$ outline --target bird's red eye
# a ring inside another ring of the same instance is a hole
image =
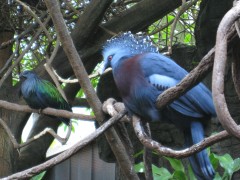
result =
[[[108,55],[108,61],[111,61],[113,57],[111,54],[109,57]]]

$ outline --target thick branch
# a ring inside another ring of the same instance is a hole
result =
[[[78,114],[70,112],[65,110],[61,110],[50,108],[46,108],[41,111],[43,114],[52,115],[57,117],[72,118],[84,120],[94,120],[95,118],[94,116]],[[39,110],[33,109],[26,105],[20,105],[13,103],[8,102],[6,101],[0,100],[0,107],[5,109],[17,111],[26,112],[33,113],[31,112],[38,113],[39,113]]]
[[[66,54],[76,76],[87,98],[87,100],[92,108],[99,122],[104,120],[104,116],[101,110],[101,103],[97,96],[96,95],[94,88],[92,86],[87,73],[85,69],[81,59],[74,45],[71,37],[68,31],[65,23],[60,10],[59,3],[55,0],[46,0],[46,4],[48,8],[57,32],[59,38],[62,44],[62,46]]]
[[[134,115],[132,119],[133,121],[133,126],[136,134],[141,143],[148,148],[154,150],[152,151],[156,151],[159,155],[162,155],[175,158],[182,158],[187,157],[195,153],[200,151],[209,146],[215,143],[223,140],[230,137],[230,135],[226,132],[228,131],[222,131],[205,139],[199,143],[196,144],[188,148],[181,150],[174,150],[170,148],[168,148],[153,140],[148,136],[147,136],[143,130],[140,119],[136,116]]]
[[[214,103],[215,105],[218,118],[224,128],[231,134],[240,139],[240,128],[235,122],[232,118],[230,114],[227,106],[225,97],[224,92],[224,80],[225,70],[227,59],[227,34],[230,28],[239,17],[240,15],[240,1],[236,1],[236,6],[229,10],[223,18],[220,24],[217,32],[216,45],[214,64],[213,71],[213,79],[212,83],[213,97]]]
[[[239,53],[240,42],[238,42],[233,48],[233,57],[232,68],[231,66],[232,70],[232,76],[234,84],[235,89],[238,96],[240,99],[240,51]],[[240,35],[240,29],[238,34]],[[239,22],[238,23],[239,25]]]
[[[231,135],[226,131],[222,131],[203,140],[201,142],[190,147],[182,150],[174,150],[170,148],[166,147],[155,141],[151,139],[151,137],[145,132],[144,128],[141,123],[140,119],[136,116],[134,115],[132,118],[133,123],[133,127],[136,134],[141,143],[147,148],[157,152],[158,154],[170,157],[177,158],[182,158],[187,157],[193,154],[202,150],[207,147],[225,139],[231,137]],[[111,109],[115,107],[112,104],[116,102],[111,98],[105,102],[104,104],[106,113],[112,114],[110,113],[114,111],[116,111]],[[121,112],[125,110],[125,106],[123,106],[117,110],[121,111]],[[106,108],[109,107],[112,106],[111,108]]]
[[[105,117],[102,111],[102,105],[95,92],[91,84],[87,73],[75,47],[71,38],[67,30],[67,28],[61,13],[58,2],[55,0],[46,0],[46,4],[54,24],[59,38],[62,44],[64,50],[73,69],[74,73],[78,79],[79,83],[81,86],[87,98],[89,104],[93,110],[95,115],[98,122],[102,124]],[[129,179],[138,179],[138,177],[134,171],[133,166],[130,161],[125,149],[118,136],[114,129],[112,129],[104,134],[107,138],[119,164],[125,175]]]

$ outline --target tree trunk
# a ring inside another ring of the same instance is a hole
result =
[[[8,136],[1,126],[0,127],[0,177],[2,177],[12,173],[13,171],[13,163],[14,151],[11,143]],[[5,17],[9,15],[9,14],[6,7],[6,2],[8,1],[2,0],[0,3],[1,12],[0,13],[0,29],[2,30],[0,33],[0,44],[4,42],[6,42],[12,38],[13,38],[14,33],[8,30],[8,24],[6,20],[10,17]],[[10,57],[11,53],[12,46],[8,46],[7,48],[0,50],[0,69],[2,68],[9,57]],[[11,86],[11,78],[8,78],[5,83],[5,84],[2,88],[1,86],[0,95],[1,99],[6,99],[2,97],[4,97],[8,96],[8,95],[6,90]],[[0,116],[3,120],[9,124],[10,120],[10,113],[3,109],[0,109]],[[7,11],[2,12],[3,9]]]

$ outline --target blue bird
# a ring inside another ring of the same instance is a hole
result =
[[[20,91],[20,95],[22,95],[24,99],[31,108],[36,109],[43,109],[48,107],[65,110],[72,112],[71,107],[64,99],[55,86],[50,82],[46,80],[40,78],[35,72],[31,71],[25,71],[20,74],[21,87]],[[59,118],[56,118],[67,125],[69,125],[70,121],[68,118],[57,117]]]
[[[200,83],[187,92],[182,96],[167,106],[161,111],[157,109],[156,104],[157,97],[165,90],[177,84],[189,73],[169,58],[159,53],[157,48],[151,44],[149,37],[131,34],[130,32],[127,32],[108,40],[103,48],[104,70],[109,67],[112,67],[113,77],[125,105],[129,113],[138,115],[142,121],[166,121],[174,124],[184,132],[185,143],[188,147],[199,142],[204,139],[204,133],[203,126],[211,117],[215,117],[216,115],[211,93],[206,86]],[[215,175],[215,172],[210,161],[206,150],[202,150],[202,151],[191,156],[189,160],[193,170],[198,179],[213,179]]]

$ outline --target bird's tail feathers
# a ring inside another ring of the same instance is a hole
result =
[[[198,180],[210,180],[214,178],[215,174],[215,172],[213,168],[207,153],[206,149],[203,150],[189,157],[189,160],[192,168],[195,175]],[[199,122],[192,122],[191,125],[191,132],[185,133],[185,142],[187,146],[190,146],[194,144],[198,143],[204,139],[204,132],[202,124]]]

